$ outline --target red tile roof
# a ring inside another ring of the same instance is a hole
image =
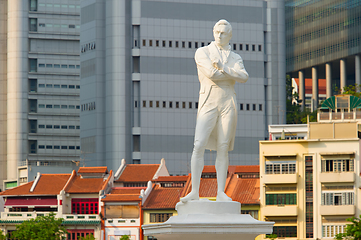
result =
[[[173,187],[167,188],[161,187],[157,183],[146,200],[143,206],[144,209],[174,209],[177,202],[179,202],[180,196],[181,193],[183,188]]]
[[[71,180],[65,190],[68,193],[99,193],[100,190],[102,190],[105,180],[102,178],[81,178],[80,176],[76,176],[75,178]]]
[[[78,171],[78,173],[104,173],[104,174],[108,173],[107,167],[80,167]]]
[[[120,176],[115,182],[147,182],[151,180],[152,180],[160,165],[161,164],[128,164],[123,171]]]
[[[259,165],[246,165],[242,166],[238,165],[239,166],[229,166],[228,170],[229,172],[240,173],[259,173]]]
[[[312,94],[312,78],[306,78],[305,81],[305,94]],[[319,94],[326,94],[326,79],[318,79],[319,90]],[[297,78],[295,78],[295,83],[296,81],[297,86],[299,86],[299,79]]]
[[[204,178],[202,179],[201,179],[199,195],[201,196],[199,197],[215,197],[217,194],[217,179],[215,178]]]
[[[216,173],[216,170],[214,165],[208,165],[204,166],[202,173]]]
[[[143,187],[117,187],[112,189],[110,194],[137,194],[139,195],[142,189],[144,190],[147,188]]]
[[[141,200],[141,198],[139,198],[140,194],[106,194],[106,197],[101,200],[103,202],[140,202]]]
[[[29,192],[32,186],[34,181],[32,181],[23,185],[10,189],[0,193],[0,195],[6,196],[10,196],[37,195],[55,195],[59,194],[67,182],[70,176],[70,174],[41,174],[40,178],[36,186],[35,187],[33,192]]]
[[[188,175],[184,175],[186,176],[161,176],[151,182],[186,182],[188,179]]]
[[[259,178],[249,178],[251,179],[238,178],[237,184],[231,196],[232,199],[241,203],[242,204],[260,204],[259,197],[260,199],[260,182]]]

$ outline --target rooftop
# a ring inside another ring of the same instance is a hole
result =
[[[120,177],[114,182],[147,182],[152,180],[158,169],[160,165],[161,164],[127,164],[124,170],[121,174]]]

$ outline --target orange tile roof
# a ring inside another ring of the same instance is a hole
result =
[[[107,167],[80,167],[78,171],[78,173],[104,173],[104,174],[108,173]]]
[[[260,179],[258,178],[252,178],[248,179],[242,178],[238,178],[237,184],[231,196],[232,199],[241,203],[242,204],[260,204],[259,197],[260,199]]]
[[[186,182],[188,179],[188,175],[184,175],[186,176],[161,176],[151,182]]]
[[[202,173],[216,173],[216,170],[214,165],[208,165],[204,166]]]
[[[245,165],[241,166],[240,165],[236,166],[229,166],[228,172],[229,170],[229,172],[240,173],[259,173],[259,165]]]
[[[18,195],[16,196],[31,195],[55,195],[59,194],[67,182],[70,176],[70,174],[41,174],[40,178],[33,192],[29,192],[32,186],[34,181],[32,181],[23,185],[10,189],[0,193],[0,195],[7,196],[11,196]]]
[[[113,188],[110,193],[111,194],[137,194],[139,195],[142,189],[146,190],[146,187],[116,187],[118,188]]]
[[[217,194],[217,179],[215,178],[202,178],[201,181],[200,185],[200,189],[199,193],[200,197],[215,197]]]
[[[105,180],[102,178],[82,178],[79,176],[75,176],[75,178],[71,180],[65,190],[65,192],[70,193],[97,193],[101,190],[102,190]]]
[[[160,165],[161,164],[128,164],[123,171],[120,176],[115,182],[147,182],[153,179],[154,176]]]
[[[177,202],[179,202],[180,196],[183,188],[172,187],[168,188],[161,187],[157,184],[153,189],[143,205],[143,208],[148,209],[174,209]]]
[[[140,202],[141,200],[141,198],[139,198],[140,194],[107,194],[106,197],[101,200],[103,202],[135,202]]]

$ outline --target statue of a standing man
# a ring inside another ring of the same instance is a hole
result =
[[[224,192],[229,162],[228,151],[233,151],[237,119],[237,105],[234,87],[235,82],[245,83],[248,79],[248,74],[244,67],[242,58],[237,54],[231,51],[229,43],[232,36],[232,28],[229,22],[225,20],[219,20],[215,25],[213,29],[214,40],[210,45],[200,48],[196,51],[195,56],[200,84],[199,100],[198,111],[193,152],[191,159],[192,187],[192,191],[186,196],[180,199],[183,202],[199,199],[199,189],[201,176],[204,165],[204,155],[205,149],[216,150],[217,154],[215,165],[217,174],[217,201],[233,201]]]

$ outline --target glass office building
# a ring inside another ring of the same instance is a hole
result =
[[[356,84],[361,84],[360,67],[361,39],[360,23],[361,21],[361,1],[357,0],[285,0],[286,22],[286,71],[293,77],[300,79],[299,90],[300,99],[305,99],[304,82],[305,78],[312,78],[312,108],[316,109],[319,101],[318,96],[318,79],[326,79],[326,96],[327,98],[335,94],[337,89],[341,89],[345,86]]]

